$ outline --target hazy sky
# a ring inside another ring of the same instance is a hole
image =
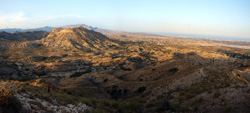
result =
[[[250,38],[250,0],[0,0],[0,28],[33,28],[47,26],[59,26],[71,24],[80,24],[80,23],[107,29],[128,31],[147,32],[157,32],[180,33],[214,35],[236,37]]]

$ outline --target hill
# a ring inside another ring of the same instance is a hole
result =
[[[45,38],[43,39],[43,43],[45,46],[61,48],[65,48],[70,49],[74,48],[82,50],[100,50],[111,47],[120,45],[99,32],[92,31],[94,30],[89,30],[83,27],[76,27],[78,28],[73,28],[63,29],[61,28],[53,29],[49,35]]]
[[[9,33],[16,32],[20,32],[33,31],[43,31],[50,32],[53,28],[54,30],[54,27],[46,26],[44,27],[37,28],[31,29],[26,29],[16,28],[12,28],[0,29],[0,31],[4,31]]]
[[[17,32],[9,33],[4,31],[0,31],[0,40],[3,41],[30,41],[39,40],[47,36],[49,33],[45,31],[31,31],[21,32]]]

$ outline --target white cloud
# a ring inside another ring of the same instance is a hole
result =
[[[12,16],[8,18],[9,21],[13,23],[23,22],[28,19],[26,18],[24,13],[23,12],[19,12],[19,13],[12,15],[10,15]]]
[[[8,27],[8,25],[12,25],[11,26],[16,24],[19,23],[23,22],[28,19],[23,16],[26,15],[22,12],[16,12],[18,13],[10,14],[1,14],[0,19],[0,27],[5,27],[3,26]]]
[[[31,17],[27,16],[24,12],[20,11],[20,12],[13,13],[11,14],[1,13],[0,18],[0,29],[3,28],[31,28],[47,26],[59,26],[69,24],[75,24],[84,22],[84,20],[83,16],[77,15],[56,15],[40,14],[34,15]]]

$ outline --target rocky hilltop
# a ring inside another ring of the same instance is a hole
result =
[[[74,48],[82,50],[100,50],[102,49],[111,47],[116,46],[118,47],[119,44],[110,39],[104,35],[98,32],[92,31],[94,30],[89,30],[83,27],[78,27],[76,28],[71,28],[65,29],[59,28],[53,29],[49,35],[45,38],[42,40],[44,45],[48,47],[62,48],[66,49]]]

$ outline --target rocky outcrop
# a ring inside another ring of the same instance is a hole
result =
[[[0,91],[1,97],[3,92],[4,97],[6,94],[10,94],[14,96],[15,98],[19,103],[21,108],[18,108],[18,112],[22,112],[27,113],[25,112],[34,113],[45,113],[49,112],[58,113],[89,113],[91,112],[91,108],[87,106],[87,105],[83,103],[79,103],[76,105],[69,104],[65,105],[60,104],[57,100],[52,98],[53,97],[48,97],[52,101],[47,101],[47,100],[35,97],[34,97],[27,92],[28,91],[23,91],[22,87],[18,89],[17,84],[8,82],[0,82]],[[33,83],[40,82],[39,79],[38,80]],[[0,106],[0,113],[2,109],[1,107],[3,106]],[[2,101],[4,101],[3,99]]]
[[[42,113],[50,112],[59,113],[89,113],[91,112],[91,108],[86,105],[87,104],[80,103],[75,106],[76,105],[69,104],[65,106],[66,105],[61,105],[55,100],[53,100],[53,103],[49,102],[48,101],[37,98],[28,98],[31,97],[29,94],[25,93],[21,93],[16,95],[17,99],[19,99],[22,104],[22,107],[23,111],[33,112]]]

